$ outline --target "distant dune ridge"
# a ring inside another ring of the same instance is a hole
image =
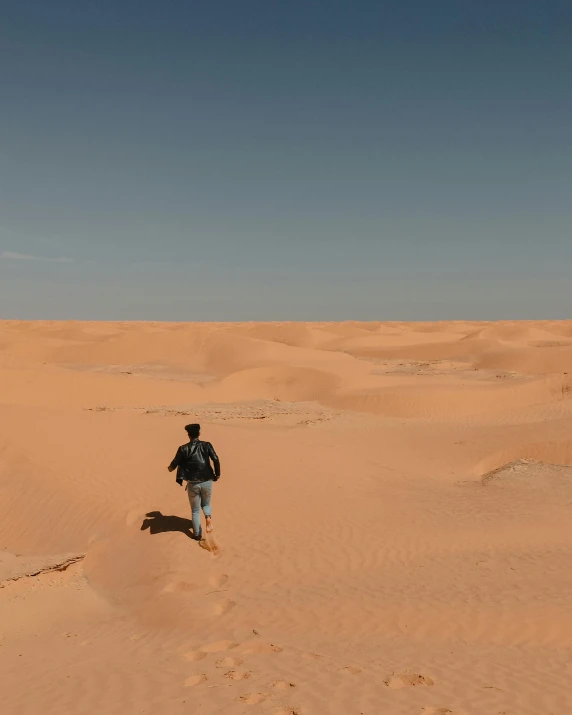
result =
[[[571,715],[570,664],[572,660],[572,530],[572,321],[179,324],[3,321],[0,328],[0,668],[6,681],[1,710],[8,715],[270,714],[275,715]],[[202,422],[204,438],[213,442],[222,460],[222,478],[213,489],[214,534],[200,545],[190,539],[189,502],[166,469],[190,421]]]

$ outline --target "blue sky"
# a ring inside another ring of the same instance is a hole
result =
[[[561,0],[435,0],[328,2],[150,0],[0,0],[0,317],[181,320],[476,319],[570,317],[572,251],[572,2]]]

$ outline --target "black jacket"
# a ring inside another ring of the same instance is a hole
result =
[[[220,478],[220,462],[216,453],[211,443],[195,439],[177,448],[177,452],[170,466],[172,468],[177,467],[177,473],[176,480],[180,485],[184,480],[196,483]],[[211,466],[210,461],[212,461],[214,468]]]

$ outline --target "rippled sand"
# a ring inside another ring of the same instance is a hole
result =
[[[7,715],[275,714],[280,715],[568,715],[572,712],[572,570],[572,322],[239,324],[99,323],[0,322],[0,668],[5,680],[1,711]],[[200,545],[190,539],[189,502],[165,467],[185,438],[183,425],[198,420],[221,456],[224,477],[214,487],[214,533]]]

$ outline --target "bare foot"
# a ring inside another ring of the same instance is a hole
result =
[[[213,531],[212,518],[210,517],[206,517],[206,531],[207,533],[211,533]]]

